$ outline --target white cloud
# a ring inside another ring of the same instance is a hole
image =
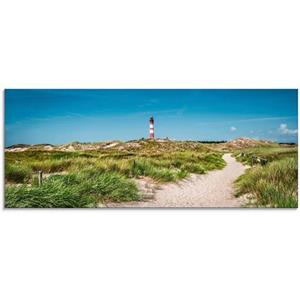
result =
[[[231,132],[233,132],[237,130],[237,128],[233,126],[231,126],[230,129]]]
[[[287,135],[296,135],[298,134],[298,130],[296,129],[289,129],[287,125],[288,124],[280,124],[279,128],[278,130],[280,134]]]

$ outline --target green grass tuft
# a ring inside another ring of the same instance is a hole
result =
[[[15,208],[72,208],[96,207],[98,202],[115,201],[136,201],[140,199],[139,193],[135,183],[121,175],[114,173],[93,173],[85,171],[78,174],[58,175],[54,175],[46,179],[41,187],[34,185],[32,187],[22,186],[11,186],[6,188],[6,199],[5,206],[8,208],[16,207]]]
[[[237,195],[248,193],[254,196],[256,200],[256,205],[260,207],[269,207],[292,208],[298,207],[298,197],[297,193],[298,189],[298,167],[297,156],[292,157],[287,157],[270,163],[265,166],[257,166],[249,170],[236,181],[237,191]]]
[[[19,164],[6,163],[5,166],[5,177],[6,181],[16,183],[23,183],[28,182],[31,177],[31,170],[28,166]]]

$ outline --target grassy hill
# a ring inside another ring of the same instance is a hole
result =
[[[293,208],[298,207],[298,147],[294,145],[267,144],[253,147],[246,147],[234,150],[234,154],[239,161],[252,166],[246,173],[239,178],[236,183],[237,191],[237,195],[247,194],[254,199],[248,205],[258,207],[270,207]]]
[[[139,200],[140,196],[137,187],[132,179],[146,176],[158,182],[176,181],[185,177],[190,173],[202,174],[210,170],[223,168],[225,164],[221,152],[198,142],[181,142],[166,140],[140,140],[123,143],[116,141],[91,144],[82,144],[77,142],[61,146],[41,145],[18,149],[12,147],[5,152],[5,179],[7,184],[6,193],[6,207],[95,207],[98,202]],[[48,175],[42,187],[37,186],[37,180],[36,175],[39,170]]]
[[[236,183],[237,195],[248,194],[254,199],[248,205],[260,207],[298,207],[298,150],[296,145],[281,145],[272,142],[255,140],[244,138],[240,138],[229,142],[215,143],[204,143],[193,141],[173,141],[166,139],[150,140],[146,139],[124,142],[114,141],[95,143],[83,143],[75,142],[68,144],[56,146],[48,144],[10,146],[5,152],[6,207],[94,207],[107,201],[125,201],[140,200],[141,196],[134,180],[145,176],[155,182],[170,182],[179,180],[186,177],[191,173],[203,174],[211,170],[222,169],[225,165],[222,155],[226,152],[233,153],[239,162],[253,166],[248,171],[238,179]],[[37,171],[43,171],[45,178],[44,183],[40,188],[37,184]]]

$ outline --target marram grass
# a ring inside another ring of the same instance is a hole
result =
[[[265,166],[255,166],[254,168],[250,169],[236,181],[237,191],[237,195],[246,194],[246,193],[254,196],[255,200],[254,204],[259,207],[294,208],[298,207],[298,163],[296,155],[290,157],[286,157],[270,163]]]
[[[132,179],[144,176],[149,177],[158,182],[173,182],[186,177],[191,173],[202,174],[210,170],[223,168],[225,164],[222,154],[198,143],[180,142],[158,143],[154,141],[140,142],[140,148],[121,151],[116,149],[67,152],[53,151],[39,151],[9,152],[5,153],[5,161],[7,166],[5,172],[6,186],[6,207],[95,207],[99,203],[109,201],[137,201],[141,198],[137,187]],[[41,187],[37,186],[37,174],[40,170],[48,175]],[[16,186],[15,183],[22,184]]]
[[[64,175],[55,175],[46,179],[41,187],[34,184],[31,186],[10,186],[5,189],[5,206],[8,208],[75,208],[96,207],[98,203],[103,203],[107,201],[136,201],[140,199],[139,193],[135,183],[119,174],[110,172],[102,173],[83,171],[83,172]]]
[[[140,154],[138,151],[135,153],[120,153],[116,151],[102,153],[97,151],[75,153],[43,152],[38,150],[36,154],[32,151],[17,153],[6,153],[6,162],[8,166],[5,174],[6,182],[19,183],[29,183],[38,170],[45,173],[70,172],[79,172],[85,169],[93,169],[99,172],[114,172],[129,177],[149,176],[155,180],[163,182],[174,181],[185,177],[190,173],[195,173],[202,174],[210,170],[223,168],[225,164],[221,153],[207,152],[200,152],[196,151],[186,150],[182,151]]]

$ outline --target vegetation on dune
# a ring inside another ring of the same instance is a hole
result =
[[[250,164],[252,163],[252,159],[253,157],[257,157],[263,159],[264,159],[268,162],[270,162],[278,159],[297,154],[299,152],[298,151],[297,147],[293,147],[281,146],[278,145],[274,146],[270,146],[246,148],[242,150],[235,151],[235,155],[238,161],[245,163]]]
[[[55,175],[46,179],[41,187],[34,184],[31,186],[10,186],[6,188],[6,199],[5,206],[8,208],[58,208],[75,208],[96,207],[99,202],[112,201],[128,201],[139,200],[140,196],[136,185],[130,180],[119,174],[109,172],[105,173],[101,173],[87,170],[79,173],[73,173],[66,175]]]
[[[31,176],[31,169],[26,165],[17,164],[7,163],[5,166],[5,177],[6,181],[12,182],[15,183],[24,183],[30,180]]]
[[[287,157],[271,163],[265,166],[258,166],[249,170],[237,180],[238,195],[239,194],[249,193],[254,196],[256,200],[255,205],[261,207],[269,207],[292,208],[298,207],[298,198],[297,194],[298,186],[298,166],[296,157]]]
[[[166,143],[162,146],[154,141],[143,141],[142,146],[134,149],[129,148],[124,150],[108,149],[89,151],[63,152],[55,151],[36,151],[10,152],[6,153],[6,162],[10,167],[6,173],[6,181],[11,182],[27,182],[32,175],[41,170],[45,173],[70,172],[77,172],[86,169],[94,169],[100,172],[115,172],[128,177],[148,176],[158,181],[166,182],[175,180],[186,177],[190,173],[197,173],[201,174],[210,170],[223,168],[225,164],[221,153],[215,152],[211,149],[197,143],[185,142],[172,142]],[[27,175],[19,178],[18,181],[12,180],[17,172],[22,167],[27,170]]]
[[[193,173],[202,174],[213,169],[222,169],[225,165],[222,155],[223,144],[213,144],[205,145],[198,142],[187,142],[142,140],[123,143],[118,142],[108,143],[87,144],[71,143],[75,151],[67,151],[60,148],[47,151],[38,145],[21,152],[5,152],[5,181],[10,184],[6,187],[6,207],[96,207],[98,202],[115,201],[126,201],[139,200],[140,196],[137,187],[132,179],[147,176],[159,182],[167,182],[179,180]],[[229,150],[234,152],[235,157],[240,161],[246,164],[255,164],[236,181],[237,195],[250,194],[255,200],[248,205],[262,207],[298,207],[297,187],[298,175],[297,155],[298,151],[297,147],[264,142],[258,142],[248,139],[238,139],[238,143],[233,141],[225,144]],[[44,183],[41,187],[37,186],[36,173],[40,170],[51,175],[44,179]],[[253,157],[260,159],[254,162]],[[265,162],[261,166],[258,162]]]
[[[102,149],[79,151],[59,151],[55,150],[49,151],[34,150],[30,149],[22,152],[6,152],[5,157],[6,167],[5,178],[7,183],[24,183],[20,186],[10,185],[6,188],[6,207],[94,207],[98,202],[113,201],[126,201],[139,200],[140,196],[136,184],[130,179],[146,176],[160,182],[176,181],[185,177],[190,173],[202,174],[210,170],[223,168],[226,164],[222,158],[222,153],[196,142],[162,142],[143,140],[139,142],[122,143],[118,149]],[[36,174],[39,170],[49,174],[41,187],[37,186]]]
[[[276,145],[271,147],[257,147],[244,149],[235,153],[238,160],[247,164],[252,164],[254,156],[260,159],[264,159],[265,163],[264,165],[256,164],[236,181],[237,195],[248,194],[255,199],[248,204],[249,206],[267,207],[293,208],[298,207],[298,170],[297,147],[292,147],[280,146]]]
[[[47,173],[61,172],[68,169],[68,167],[72,164],[72,160],[70,159],[56,159],[50,160],[52,159],[46,159],[48,160],[39,161],[35,161],[28,164],[28,168],[29,166],[31,168],[33,172],[39,171],[39,170],[44,172]]]
[[[172,168],[169,168],[165,167],[163,162],[161,162],[161,164],[157,161],[150,160],[144,159],[137,159],[139,160],[134,160],[132,163],[130,173],[131,171],[132,176],[136,177],[143,176],[147,176],[159,181],[166,182],[170,181],[174,181],[181,178],[183,178],[188,174],[184,170]]]

